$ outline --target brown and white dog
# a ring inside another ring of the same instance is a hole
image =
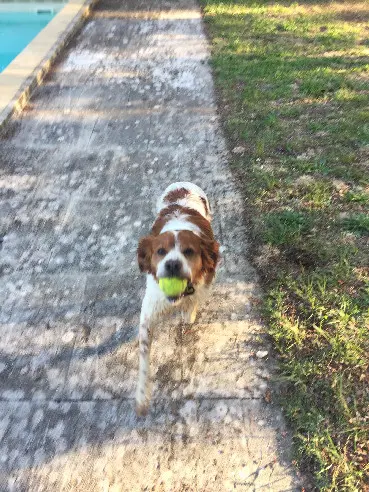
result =
[[[218,260],[219,244],[215,241],[210,223],[211,218],[208,200],[202,189],[190,182],[179,182],[171,185],[166,189],[157,204],[157,217],[148,236],[142,238],[139,242],[137,253],[140,271],[147,274],[146,290],[142,305],[139,330],[139,376],[136,397],[136,410],[139,415],[145,415],[148,410],[151,394],[149,358],[154,327],[163,315],[176,310],[180,311],[185,322],[191,323],[195,321],[198,304],[213,280]],[[157,284],[160,277],[178,277],[189,280],[185,293],[176,298],[167,298]]]

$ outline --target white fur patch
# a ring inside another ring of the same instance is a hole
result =
[[[195,232],[194,233],[200,236],[201,232],[201,231],[199,227],[192,223],[186,220],[187,216],[183,215],[179,217],[174,217],[168,221],[160,232],[161,234],[165,232],[185,231],[184,230]]]
[[[187,196],[175,202],[171,202],[170,204],[174,204],[190,208],[196,211],[209,221],[211,220],[210,208],[209,203],[207,197],[205,193],[201,188],[194,184],[189,182],[178,182],[170,185],[166,189],[162,195],[159,199],[157,203],[157,213],[159,214],[161,210],[169,205],[169,202],[164,200],[167,195],[171,192],[183,188],[189,191]],[[205,200],[206,205],[207,206],[203,205]]]

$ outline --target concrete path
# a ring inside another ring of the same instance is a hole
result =
[[[192,0],[178,2],[106,0],[99,3],[94,14],[22,115],[10,124],[8,136],[0,142],[0,211],[1,215],[0,288],[0,485],[0,491],[157,491],[302,490],[288,462],[290,443],[280,411],[270,404],[269,380],[273,367],[265,332],[251,311],[258,294],[255,273],[245,259],[247,244],[242,217],[242,203],[231,181],[223,138],[219,126],[208,59],[208,49],[198,7]],[[188,329],[172,319],[154,337],[152,364],[155,381],[152,410],[147,418],[138,420],[133,411],[138,357],[135,339],[144,278],[138,275],[135,254],[138,237],[147,232],[154,217],[153,206],[159,193],[172,181],[190,180],[205,188],[213,205],[215,233],[222,245],[223,261],[210,302],[204,307],[195,326]]]

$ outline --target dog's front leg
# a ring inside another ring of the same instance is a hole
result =
[[[153,334],[156,325],[161,316],[170,310],[170,304],[166,299],[152,275],[147,275],[146,292],[142,304],[139,331],[139,374],[136,395],[136,413],[141,416],[147,414],[151,397],[150,362],[150,352]]]
[[[192,324],[195,322],[197,314],[198,304],[197,300],[188,303],[188,305],[182,311],[182,319],[184,323],[188,324]]]
[[[140,318],[139,335],[139,374],[136,395],[136,413],[141,416],[146,415],[148,410],[151,397],[150,359],[150,352],[153,334],[158,315],[164,310],[162,305],[163,301],[162,294],[153,278],[148,276],[145,296],[143,300]]]
[[[139,416],[143,416],[147,414],[151,396],[150,364],[150,353],[152,338],[153,323],[149,316],[142,316],[139,328],[139,374],[136,395],[136,412]]]

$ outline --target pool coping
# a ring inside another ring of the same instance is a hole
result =
[[[4,131],[7,123],[14,113],[18,113],[25,107],[32,93],[42,81],[50,69],[57,56],[84,22],[85,18],[89,15],[91,8],[98,0],[70,0],[9,65],[0,74],[0,134]]]
[[[4,13],[34,12],[38,8],[42,10],[52,10],[52,9],[56,10],[55,16],[61,11],[68,2],[64,0],[60,1],[52,0],[48,1],[43,1],[37,0],[25,2],[26,1],[16,1],[18,2],[4,1],[0,0],[0,13]]]

